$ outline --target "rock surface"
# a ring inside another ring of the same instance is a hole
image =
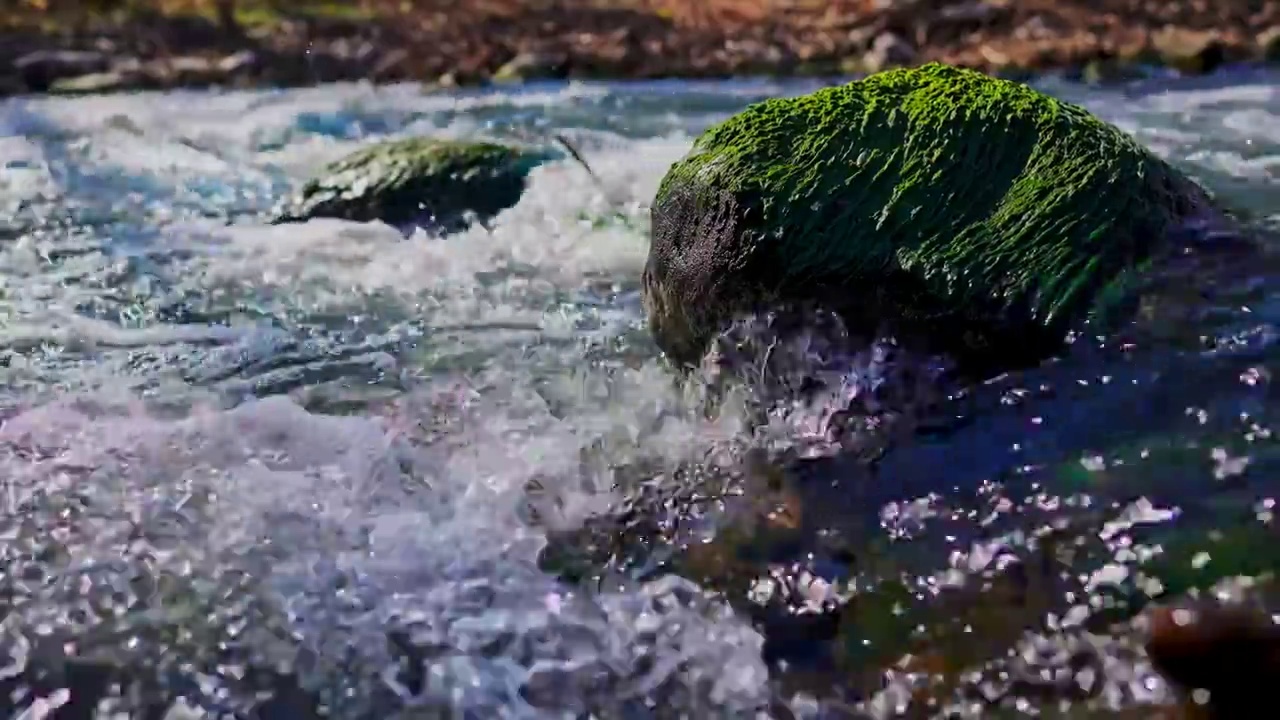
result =
[[[1181,697],[1180,712],[1171,713],[1168,717],[1189,720],[1214,720],[1249,716],[1267,701],[1269,692],[1280,679],[1280,628],[1264,603],[1197,598],[1170,606],[1157,607],[1149,613],[1147,650],[1153,662],[1178,690]]]
[[[921,351],[947,353],[964,369],[983,374],[1038,361],[1059,349],[1069,323],[1083,318],[1103,297],[1114,298],[1161,252],[1160,239],[1176,228],[1216,213],[1206,192],[1124,133],[1076,107],[1019,84],[938,63],[911,70],[894,70],[801,97],[766,100],[708,130],[664,178],[653,205],[652,240],[644,277],[644,300],[651,328],[659,343],[677,363],[697,362],[711,337],[736,314],[776,306],[818,304],[837,311],[854,333],[892,332]]]
[[[450,141],[427,138],[412,138],[375,144],[326,166],[277,212],[276,222],[294,222],[321,217],[366,221],[380,220],[393,225],[418,225],[445,232],[463,229],[474,220],[485,221],[517,203],[524,190],[527,173],[535,166],[555,156],[550,153],[487,142]]]

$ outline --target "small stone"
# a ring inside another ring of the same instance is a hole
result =
[[[938,13],[938,20],[946,22],[971,23],[987,23],[1011,9],[1006,6],[998,6],[988,2],[979,0],[961,4],[944,6]]]
[[[840,62],[838,67],[840,75],[857,75],[863,73],[865,68],[863,58],[859,56],[846,58]]]
[[[1227,61],[1227,48],[1218,35],[1213,32],[1171,28],[1167,28],[1155,34],[1152,39],[1154,48],[1165,65],[1185,74],[1203,74],[1211,72],[1219,67]]]
[[[1080,71],[1082,81],[1089,84],[1121,83],[1142,78],[1143,74],[1140,69],[1131,63],[1113,59],[1098,59],[1086,63]]]
[[[260,61],[258,54],[250,50],[244,50],[221,58],[217,63],[217,67],[219,71],[228,75],[241,73],[250,69],[258,65]]]
[[[223,74],[215,61],[208,58],[193,56],[179,56],[169,60],[158,73],[173,82],[183,85],[194,85],[211,83],[221,78]]]
[[[179,700],[171,706],[164,716],[163,720],[205,720],[209,717],[197,707],[191,705],[183,700]]]
[[[105,125],[106,127],[140,137],[145,134],[144,129],[134,120],[128,116],[123,114],[115,114],[107,118]]]
[[[862,63],[864,71],[873,73],[894,67],[909,65],[917,59],[917,53],[914,47],[894,33],[886,32],[876,37],[870,50],[864,55]]]
[[[38,50],[22,56],[14,61],[14,66],[20,70],[24,70],[37,67],[53,67],[80,70],[106,67],[108,60],[106,53],[91,51],[55,50]]]
[[[111,63],[111,57],[104,52],[61,50],[40,50],[21,56],[13,62],[13,66],[29,89],[39,93],[48,90],[58,81],[107,71]]]
[[[395,73],[404,63],[410,56],[409,52],[402,48],[394,49],[379,57],[373,67],[369,74],[370,79],[375,80],[382,80]]]
[[[132,56],[123,56],[115,60],[109,69],[112,72],[124,74],[138,74],[144,71],[145,65],[140,58]]]
[[[481,83],[484,78],[465,72],[451,71],[441,75],[434,80],[423,83],[422,92],[427,93],[445,92],[465,87],[474,86]]]
[[[92,73],[70,78],[56,80],[47,90],[55,94],[86,94],[110,92],[122,90],[130,85],[129,76],[121,72],[112,71],[108,72]]]
[[[1280,26],[1275,26],[1260,33],[1257,38],[1257,42],[1262,54],[1264,60],[1270,62],[1280,62]]]
[[[564,63],[559,59],[549,54],[544,53],[522,52],[499,68],[492,76],[492,81],[500,83],[517,83],[533,80],[558,78],[563,76],[563,69]]]
[[[869,49],[876,38],[879,31],[875,25],[864,25],[851,29],[848,33],[847,38],[850,46],[861,50],[865,50]]]

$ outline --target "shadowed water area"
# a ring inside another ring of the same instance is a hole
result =
[[[940,380],[944,362],[896,357],[889,344],[840,353],[813,342],[771,343],[765,318],[745,322],[720,344],[745,354],[746,385],[719,386],[709,370],[682,382],[658,359],[638,303],[651,200],[662,176],[703,128],[756,100],[818,87],[795,83],[537,86],[503,92],[424,95],[412,87],[329,86],[310,90],[5,100],[0,105],[0,709],[2,717],[256,717],[265,719],[1022,717],[1118,717],[1170,697],[1142,651],[1131,619],[1147,602],[1275,571],[1280,551],[1271,521],[1277,456],[1271,390],[1280,281],[1265,261],[1186,319],[1138,337],[1098,337],[1082,328],[1065,359],[963,390]],[[269,226],[270,208],[322,164],[378,139],[420,135],[550,140],[569,137],[595,173],[567,160],[536,168],[524,199],[490,224],[445,237],[336,220]],[[1261,74],[1106,90],[1046,82],[1043,89],[1082,103],[1201,180],[1261,230],[1280,228],[1280,76]],[[786,367],[836,378],[834,396],[795,401]],[[835,440],[825,428],[850,395],[862,414]],[[883,433],[899,417],[912,417],[912,433]]]

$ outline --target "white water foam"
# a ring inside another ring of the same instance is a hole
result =
[[[679,420],[669,377],[652,363],[631,372],[553,372],[535,388],[515,366],[420,382],[381,416],[343,417],[312,414],[284,396],[224,408],[221,399],[167,393],[163,411],[129,392],[75,396],[48,404],[10,408],[0,432],[0,475],[6,477],[10,509],[47,495],[87,495],[102,513],[69,532],[68,554],[45,570],[64,579],[94,562],[131,557],[130,531],[152,534],[148,571],[215,577],[237,562],[257,569],[268,556],[270,574],[258,579],[287,614],[300,646],[319,660],[296,670],[318,692],[351,686],[344,717],[365,717],[388,691],[404,702],[480,717],[549,717],[629,703],[649,704],[656,694],[698,716],[738,715],[760,707],[768,692],[757,633],[696,587],[673,578],[588,598],[563,587],[535,567],[543,531],[521,523],[527,483],[539,483],[544,520],[565,529],[606,506],[611,497],[609,469],[580,466],[583,448],[608,446],[614,463],[654,458],[669,465],[735,432]],[[638,276],[643,259],[646,206],[664,169],[688,144],[680,138],[587,153],[599,180],[569,162],[536,169],[525,198],[492,225],[447,238],[410,237],[382,225],[324,221],[278,227],[183,220],[165,227],[146,252],[165,252],[185,287],[252,294],[277,312],[370,313],[369,297],[434,326],[527,327],[516,346],[575,339],[578,309],[564,305],[565,296],[603,283],[606,293]],[[199,113],[170,97],[153,108],[129,98],[92,99],[99,112],[89,118],[81,104],[34,103],[49,125],[93,138],[73,155],[83,166],[171,184],[294,170],[289,155],[307,170],[356,146],[360,139],[315,138],[268,149],[259,148],[274,122],[281,138],[301,112],[326,113],[362,102],[302,92],[287,99],[237,94],[203,99]],[[195,332],[187,326],[158,324],[130,331],[75,317],[74,308],[95,292],[50,279],[38,245],[10,249],[3,259],[25,276],[13,303],[20,320],[4,327],[10,347],[59,344],[74,350],[213,341],[247,350],[261,333],[249,326]],[[420,659],[417,683],[397,678],[385,633],[398,624],[432,654]],[[24,612],[11,615],[10,633],[25,634],[66,610],[71,599],[37,591]],[[458,342],[477,352],[511,333],[472,333]],[[639,318],[634,303],[623,307],[606,332],[621,332]],[[358,578],[359,599],[343,599],[332,584],[337,576]],[[110,258],[100,250],[75,258],[89,275]],[[109,384],[113,364],[80,368]],[[179,658],[177,649],[142,645],[136,649]],[[394,95],[366,110],[375,114],[396,103]],[[181,537],[161,538],[177,516]],[[555,98],[528,97],[515,104],[542,105]],[[444,132],[466,133],[465,118]],[[573,341],[556,354],[582,352]]]
[[[402,695],[401,701],[494,717],[549,717],[643,699],[661,688],[686,695],[687,711],[734,715],[766,701],[766,673],[759,660],[760,637],[694,586],[673,578],[597,597],[580,596],[536,569],[542,533],[518,521],[527,482],[537,479],[543,492],[561,494],[559,523],[572,525],[607,499],[609,478],[579,466],[578,453],[604,436],[626,440],[630,451],[674,461],[706,443],[693,426],[667,427],[657,435],[637,435],[636,410],[660,411],[661,376],[646,371],[614,384],[594,416],[581,407],[572,423],[551,416],[543,399],[508,376],[438,382],[402,399],[381,418],[312,415],[282,396],[221,410],[203,403],[158,410],[129,395],[69,399],[18,413],[0,427],[0,469],[9,511],[48,495],[83,497],[96,513],[61,525],[66,556],[43,567],[49,578],[64,580],[96,563],[120,562],[145,541],[150,572],[213,576],[236,561],[252,569],[268,557],[270,573],[260,579],[289,612],[301,645],[321,658],[299,671],[305,684],[319,690],[373,683]],[[40,590],[4,623],[9,633],[35,634],[43,621],[67,622],[68,598]],[[395,679],[396,659],[388,655],[386,632],[400,624],[425,653],[416,690]],[[348,718],[374,711],[369,689],[348,702]],[[82,623],[78,641],[92,651],[91,636],[111,623]],[[334,581],[351,577],[354,595],[338,591]],[[175,617],[152,617],[152,623],[191,622]],[[139,652],[165,650],[143,644]]]

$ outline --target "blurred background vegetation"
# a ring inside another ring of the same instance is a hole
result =
[[[620,9],[643,12],[686,27],[761,21],[780,12],[798,12],[808,17],[821,16],[846,17],[873,4],[867,0],[0,0],[0,23],[11,25],[39,25],[46,29],[107,24],[117,25],[134,20],[183,17],[209,19],[228,31],[267,26],[290,20],[374,20],[399,15],[417,16],[466,12],[490,17],[551,10],[566,10],[586,7]]]
[[[165,18],[200,18],[212,21],[228,32],[237,32],[245,28],[267,26],[288,20],[315,19],[352,20],[371,19],[378,13],[397,9],[396,5],[404,5],[406,10],[418,3],[366,0],[0,0],[0,12],[7,25],[37,26],[45,30],[87,28],[104,24],[115,25],[137,20]],[[455,3],[437,0],[425,4],[450,5]]]

